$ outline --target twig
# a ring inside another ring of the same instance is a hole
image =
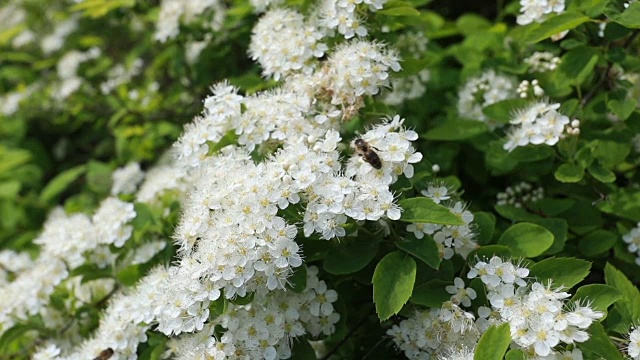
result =
[[[613,66],[613,62],[609,61],[606,69],[603,75],[596,85],[585,95],[581,102],[582,106],[586,105],[587,102],[593,98],[602,85],[606,82],[609,77],[609,74]],[[628,37],[622,46],[623,49],[626,49],[640,33],[638,30],[634,30],[631,36]],[[608,51],[610,48],[608,46]]]
[[[362,360],[364,360],[370,356],[376,348],[384,342],[390,339],[388,338],[383,337],[365,354],[362,358]]]
[[[347,335],[342,339],[323,357],[319,360],[327,360],[334,354],[338,351],[340,347],[346,343],[349,339],[349,338],[353,336],[357,330],[365,324],[368,319],[371,313],[367,312],[367,315],[364,316],[355,327],[351,329]]]

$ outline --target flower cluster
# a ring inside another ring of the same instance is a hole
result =
[[[628,335],[629,343],[627,347],[627,353],[629,357],[633,360],[640,360],[640,327],[636,326],[631,329]]]
[[[140,169],[140,164],[136,162],[132,162],[121,168],[115,170],[112,175],[112,180],[111,195],[126,194],[131,194],[135,192],[138,186],[145,176],[144,172]]]
[[[406,77],[398,77],[391,80],[392,90],[384,94],[382,101],[391,105],[399,105],[408,100],[420,98],[426,91],[426,83],[430,80],[431,74],[428,69],[424,69],[414,75]],[[415,59],[421,59],[425,55],[427,48],[428,40],[424,33],[420,32],[401,33],[396,42],[396,48],[404,53],[412,54]]]
[[[54,291],[56,286],[69,277],[69,272],[85,263],[88,257],[93,257],[100,249],[110,255],[108,244],[122,245],[131,236],[132,228],[127,223],[136,216],[133,205],[114,198],[106,198],[92,218],[83,214],[66,215],[60,208],[51,213],[42,232],[33,242],[41,246],[40,255],[29,268],[17,273],[15,279],[6,285],[0,295],[0,333],[11,327],[17,318],[23,320],[29,315],[44,314],[47,310],[46,306],[50,301],[50,296]]]
[[[322,27],[331,30],[336,30],[348,40],[356,35],[363,37],[367,35],[367,30],[363,24],[363,18],[357,13],[357,4],[367,4],[370,11],[376,11],[382,9],[387,0],[362,0],[354,1],[332,0],[324,0],[319,4],[318,11],[319,22]]]
[[[156,31],[154,36],[157,41],[164,42],[177,36],[180,30],[180,22],[189,23],[193,21],[207,11],[213,11],[215,15],[210,17],[208,27],[214,31],[220,28],[226,10],[222,2],[218,0],[203,0],[199,1],[183,0],[162,0],[161,6],[156,25]]]
[[[314,60],[323,56],[328,48],[321,40],[323,36],[322,32],[311,23],[305,20],[303,16],[295,11],[286,9],[276,9],[268,12],[261,18],[253,29],[249,50],[250,57],[259,63],[263,70],[263,76],[272,77],[276,80],[293,72],[311,73],[318,63]]]
[[[513,186],[506,187],[504,192],[501,192],[496,195],[496,205],[510,205],[519,208],[531,203],[534,203],[544,198],[544,189],[541,187],[533,188],[533,186],[527,182],[521,182]]]
[[[100,84],[100,91],[105,95],[113,91],[117,87],[122,84],[129,82],[134,76],[138,75],[142,70],[143,60],[139,58],[134,60],[127,70],[124,64],[119,64],[113,67],[107,74],[107,80]]]
[[[10,250],[2,250],[0,253],[0,286],[3,286],[7,284],[11,275],[19,273],[28,269],[33,266],[33,262],[30,257],[27,253],[21,253]]]
[[[560,103],[550,104],[544,101],[534,103],[528,107],[518,111],[510,122],[513,126],[508,133],[508,140],[504,145],[505,150],[511,151],[520,146],[525,146],[529,144],[539,145],[544,144],[551,146],[555,145],[559,140],[563,134],[566,125],[570,123],[569,118],[557,111],[560,107]]]
[[[422,194],[437,203],[441,203],[450,208],[451,212],[457,214],[464,221],[465,225],[444,225],[428,223],[413,223],[408,225],[406,230],[413,233],[418,239],[422,239],[425,234],[432,236],[438,246],[440,257],[444,259],[448,259],[452,258],[454,254],[458,254],[465,258],[471,251],[475,250],[478,246],[475,240],[476,235],[472,224],[474,216],[470,211],[466,210],[463,202],[459,201],[451,200],[451,194],[447,187],[437,183],[427,185],[427,189],[423,190]]]
[[[464,310],[452,302],[445,302],[440,309],[431,309],[427,311],[416,311],[414,315],[404,320],[387,331],[387,335],[391,336],[396,346],[410,359],[448,358],[451,353],[474,348],[479,338],[480,334],[474,325],[474,315]]]
[[[562,343],[571,344],[588,340],[589,335],[586,331],[593,321],[601,318],[603,313],[592,309],[588,304],[564,300],[571,295],[550,284],[545,285],[536,281],[526,282],[529,271],[526,267],[522,267],[494,256],[489,262],[478,261],[468,273],[468,278],[472,279],[478,277],[485,285],[487,289],[487,298],[491,304],[492,310],[490,317],[495,317],[492,321],[506,322],[510,324],[512,344],[533,356],[545,357],[555,353],[554,348]]]
[[[494,70],[488,70],[481,75],[468,80],[458,93],[458,111],[461,116],[467,118],[486,122],[492,128],[498,127],[495,123],[488,121],[482,110],[485,107],[492,104],[515,96],[516,82],[514,78],[496,73]]]
[[[215,359],[239,359],[244,358],[273,360],[291,357],[291,340],[308,333],[315,337],[321,334],[329,335],[335,331],[334,327],[340,316],[334,309],[333,304],[337,299],[337,293],[333,290],[327,289],[326,283],[317,278],[317,267],[309,267],[307,274],[307,286],[300,294],[289,291],[278,291],[272,292],[248,305],[230,305],[225,314],[220,316],[198,333],[180,336],[175,345],[176,359],[210,358]],[[222,335],[214,335],[214,323],[224,328]]]
[[[390,70],[396,72],[401,69],[397,55],[392,51],[385,50],[382,44],[365,41],[356,41],[338,46],[325,66],[322,70],[321,86],[331,94],[331,103],[338,105],[356,105],[363,95],[377,95],[382,87],[390,86],[389,74]]]
[[[52,33],[41,39],[40,46],[43,52],[48,55],[57,51],[62,48],[67,37],[72,33],[78,28],[78,17],[70,17],[70,18],[60,23],[56,24],[55,28]]]
[[[141,280],[139,284],[127,294],[117,294],[110,299],[107,309],[102,317],[97,331],[79,347],[63,354],[59,359],[70,360],[77,360],[97,357],[103,350],[110,349],[114,352],[112,359],[137,359],[137,348],[140,343],[147,341],[146,333],[154,319],[153,302],[159,295],[160,288],[159,284],[169,275],[167,269],[160,267],[153,270]]]
[[[542,73],[555,70],[559,65],[561,63],[561,59],[550,52],[546,51],[536,52],[524,59],[524,63],[529,66],[529,72]]]
[[[544,95],[544,91],[541,86],[540,88],[539,81],[535,79],[531,81],[527,80],[524,80],[518,85],[517,92],[520,98],[526,99],[532,95],[536,97],[540,97]]]
[[[626,234],[623,237],[624,242],[628,244],[628,251],[636,255],[636,263],[640,266],[640,223],[638,223],[637,226],[632,229]]]
[[[565,0],[520,0],[521,9],[520,10],[521,13],[516,20],[519,25],[525,25],[534,22],[542,22],[552,13],[561,14],[565,9]]]
[[[100,56],[101,52],[99,48],[94,47],[85,52],[76,51],[74,50],[67,53],[57,62],[57,71],[60,82],[56,91],[54,91],[53,95],[56,100],[63,100],[80,88],[84,81],[77,73],[78,68],[82,63]]]

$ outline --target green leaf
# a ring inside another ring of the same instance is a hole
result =
[[[599,58],[598,53],[591,47],[585,46],[573,49],[566,53],[562,58],[562,62],[559,68],[562,75],[555,80],[577,86],[582,84],[588,76],[592,75]]]
[[[565,183],[575,183],[581,180],[584,176],[584,168],[573,164],[565,163],[560,165],[554,174],[554,177],[559,181]]]
[[[602,284],[590,284],[578,288],[575,294],[572,298],[573,301],[578,301],[583,304],[587,303],[591,304],[590,307],[598,311],[607,312],[608,307],[619,300],[623,297],[622,293],[614,287]]]
[[[615,181],[616,175],[611,171],[604,167],[598,162],[594,162],[589,166],[588,171],[595,179],[603,183],[611,183]]]
[[[527,360],[528,358],[525,352],[521,350],[517,349],[512,349],[507,352],[505,356],[505,360]]]
[[[291,290],[296,293],[301,293],[305,290],[307,283],[307,268],[305,264],[302,265],[294,269],[293,273],[287,278],[287,284],[286,288]]]
[[[479,32],[486,31],[490,29],[493,24],[485,18],[479,15],[471,13],[460,15],[460,17],[456,20],[456,26],[462,34],[467,35],[473,35]]]
[[[430,199],[425,197],[416,197],[418,198],[413,198],[401,200],[399,204],[404,210],[400,219],[401,221],[419,223],[429,223],[445,225],[464,225],[465,223],[459,215],[453,213],[447,207],[437,204]]]
[[[632,29],[640,29],[640,3],[636,2],[631,2],[629,7],[624,11],[622,13],[608,16],[617,23],[625,27]]]
[[[604,221],[601,215],[593,205],[591,201],[583,200],[578,200],[570,209],[562,213],[561,217],[567,220],[572,231],[578,234],[585,234],[595,229],[602,228]]]
[[[155,216],[148,204],[142,203],[134,203],[134,209],[136,213],[136,217],[130,221],[136,231],[140,233],[143,233],[150,228],[153,227],[156,222]]]
[[[623,162],[630,152],[631,148],[628,143],[609,140],[597,140],[592,143],[594,147],[592,151],[593,156],[601,161],[603,166],[607,168],[612,168]]]
[[[343,247],[330,251],[324,260],[323,265],[324,270],[335,275],[342,275],[354,273],[360,271],[373,260],[378,251],[379,245],[379,241],[363,235],[355,239],[347,239],[348,243]]]
[[[72,183],[86,172],[87,166],[85,165],[81,165],[67,170],[59,174],[50,181],[45,187],[42,191],[40,195],[40,200],[47,202],[53,200],[56,196],[60,194],[68,188]]]
[[[377,11],[376,14],[397,17],[403,16],[406,17],[413,17],[420,16],[420,12],[414,8],[410,6],[403,6],[399,7],[391,8],[387,8]]]
[[[584,237],[582,238],[578,244],[578,248],[583,255],[589,257],[593,257],[604,253],[608,251],[613,247],[617,240],[618,236],[614,233],[606,230],[599,229],[589,233]]]
[[[123,269],[116,274],[116,278],[117,278],[119,282],[126,286],[131,286],[135,284],[143,275],[140,270],[140,265],[133,265]]]
[[[554,235],[544,227],[530,223],[518,223],[508,228],[499,239],[498,244],[508,246],[512,251],[514,256],[519,257],[535,257],[540,255],[546,251],[553,243],[554,239]]]
[[[607,102],[607,107],[622,120],[627,120],[636,108],[637,104],[637,100],[633,98],[628,97],[622,100],[612,99]]]
[[[598,202],[597,207],[603,212],[611,214],[615,214],[615,216],[625,218],[636,222],[640,222],[640,191],[633,189],[618,189],[616,192],[609,194],[605,201]]]
[[[234,132],[236,131],[228,131],[218,142],[209,144],[209,151],[208,155],[211,155],[216,153],[225,147],[232,144],[236,144],[239,136]]]
[[[552,280],[554,285],[558,286],[562,286],[567,289],[571,288],[584,279],[589,273],[591,263],[585,260],[573,258],[548,258],[537,263],[530,267],[530,276],[535,277],[538,281],[543,283],[549,280]]]
[[[315,351],[309,343],[304,337],[302,337],[293,339],[293,345],[291,349],[291,357],[288,359],[295,360],[316,360],[317,358],[315,354]]]
[[[400,311],[412,294],[416,275],[416,264],[411,256],[400,251],[396,251],[388,254],[379,262],[375,269],[372,280],[373,286],[373,297],[379,319],[383,321]]]
[[[34,330],[39,330],[41,327],[31,322],[17,324],[10,328],[5,331],[2,329],[4,332],[0,338],[0,354],[6,355],[8,359],[14,357],[12,356],[10,357],[12,345],[23,336],[26,332]],[[31,335],[25,338],[31,342]]]
[[[84,0],[83,2],[75,4],[71,8],[72,11],[82,11],[84,15],[89,17],[96,18],[103,17],[108,13],[119,8],[124,7],[133,7],[135,4],[135,0]]]
[[[518,208],[514,206],[510,205],[496,205],[495,208],[496,212],[503,217],[512,221],[536,221],[540,219],[540,217],[536,215],[530,213],[526,210],[522,208]]]
[[[567,30],[570,30],[586,22],[590,21],[589,17],[579,13],[573,12],[567,12],[551,17],[533,29],[524,36],[524,42],[531,43],[536,43]]]
[[[507,123],[512,120],[514,112],[529,105],[531,101],[526,99],[507,99],[492,104],[487,106],[482,109],[483,113],[490,119],[502,123]]]
[[[0,176],[6,176],[6,172],[7,173],[24,164],[28,162],[32,159],[31,153],[25,150],[5,149],[0,146]]]
[[[111,179],[112,170],[110,166],[104,163],[96,161],[89,161],[87,168],[86,179],[88,187],[93,191],[100,194],[104,195],[108,194],[111,188],[112,184],[112,177]]]
[[[532,222],[535,224],[542,226],[548,230],[553,234],[554,238],[553,244],[545,251],[544,255],[548,255],[555,254],[563,250],[566,241],[568,236],[568,224],[565,219],[557,218],[543,218]]]
[[[536,208],[540,209],[545,215],[550,216],[556,216],[571,208],[575,203],[575,201],[570,199],[559,199],[543,198],[545,199],[538,200],[535,204]]]
[[[511,340],[509,323],[504,323],[504,324],[491,326],[480,338],[474,352],[474,360],[502,360],[509,347]]]
[[[418,239],[410,233],[408,236],[401,240],[396,241],[396,246],[401,249],[413,255],[424,262],[431,267],[438,270],[441,260],[438,247],[432,237],[426,234],[422,239]]]
[[[496,220],[495,216],[491,213],[485,212],[474,212],[474,219],[473,223],[477,226],[477,236],[476,238],[479,245],[484,245],[488,244],[491,240],[493,236],[495,228]]]
[[[20,182],[16,180],[12,180],[8,181],[0,182],[0,199],[14,199],[19,193],[22,186]]]
[[[253,302],[253,301],[255,297],[255,292],[251,292],[249,293],[248,293],[243,296],[237,296],[234,298],[229,300],[232,304],[239,305],[247,305]]]
[[[438,308],[442,306],[443,302],[450,300],[451,296],[446,290],[446,286],[451,285],[451,282],[435,279],[416,286],[415,287],[409,301],[415,304],[421,305],[434,308]]]
[[[626,323],[637,322],[640,317],[640,292],[636,286],[620,271],[610,264],[607,263],[604,270],[605,274],[605,283],[615,288],[622,294],[622,299],[614,304],[615,307],[622,316]]]
[[[480,121],[474,120],[457,119],[445,121],[445,123],[428,131],[423,137],[430,140],[449,141],[463,140],[471,138],[483,133],[485,133],[489,130],[486,124]]]
[[[586,342],[578,343],[578,347],[598,355],[600,358],[610,360],[624,360],[619,350],[612,342],[610,338],[607,334],[601,323],[595,322],[586,330],[589,334],[589,338]]]

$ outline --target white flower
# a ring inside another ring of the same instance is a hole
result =
[[[140,165],[136,162],[132,162],[121,168],[115,170],[112,175],[113,184],[111,190],[111,195],[126,194],[131,194],[135,192],[139,183],[144,179],[144,172],[140,169]]]
[[[563,135],[564,129],[570,122],[569,118],[556,111],[560,106],[560,104],[550,104],[546,102],[536,102],[528,107],[519,111],[511,122],[514,126],[508,131],[508,140],[503,147],[506,150],[511,151],[520,146],[525,146],[529,144],[539,145],[544,144],[551,146],[555,145]]]
[[[631,329],[628,335],[629,341],[627,348],[627,353],[632,359],[636,360],[640,359],[640,327],[636,326]]]
[[[249,46],[249,54],[253,60],[257,60],[263,69],[263,76],[272,77],[276,80],[295,72],[310,74],[317,65],[316,58],[322,57],[328,48],[322,41],[323,35],[312,22],[305,22],[303,15],[292,10],[282,9],[275,9],[267,12],[258,22],[252,30],[251,42]]]
[[[389,71],[397,72],[401,69],[397,55],[392,51],[386,50],[382,44],[361,40],[339,45],[328,61],[322,79],[322,86],[332,94],[332,104],[341,105],[356,105],[363,95],[375,95],[379,93],[381,87],[386,87],[390,86]]]
[[[494,70],[490,69],[479,76],[468,79],[462,88],[458,91],[458,111],[461,116],[466,118],[473,119],[485,122],[492,128],[499,126],[499,124],[489,121],[482,111],[484,107],[506,99],[515,97],[516,83],[514,78],[498,74]]]
[[[549,14],[554,13],[560,14],[560,13],[564,12],[565,4],[565,0],[520,0],[521,9],[520,10],[521,13],[516,20],[519,25],[525,25],[534,22],[542,22],[547,18]]]
[[[446,186],[441,185],[439,186],[435,184],[429,184],[426,190],[422,190],[421,194],[433,200],[436,204],[440,204],[442,201],[450,199],[449,190]]]
[[[477,295],[474,289],[470,288],[465,288],[465,283],[461,278],[457,277],[454,280],[454,286],[446,286],[445,289],[449,294],[452,294],[451,301],[456,304],[461,304],[466,307],[471,306],[471,300],[475,299]]]

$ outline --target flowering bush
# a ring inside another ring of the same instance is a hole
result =
[[[0,359],[448,359],[640,359],[640,109],[640,2],[616,0],[520,0],[467,4],[413,0],[230,1],[206,0],[9,0],[0,10]]]

